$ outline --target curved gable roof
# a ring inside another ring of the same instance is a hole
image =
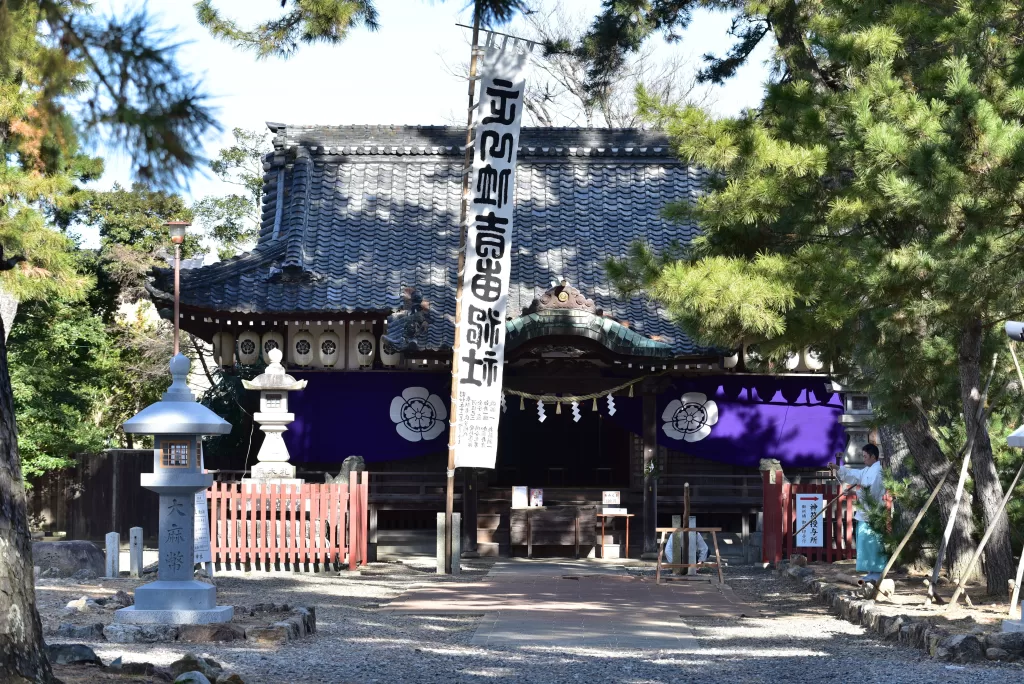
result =
[[[449,348],[453,337],[459,210],[465,130],[453,127],[303,126],[268,124],[274,134],[274,151],[265,158],[264,201],[261,227],[255,249],[239,257],[182,273],[182,303],[216,311],[281,313],[394,311],[401,307],[403,287],[416,287],[430,303],[434,320],[427,335],[429,348]],[[673,157],[665,134],[627,129],[523,128],[516,177],[512,266],[507,316],[517,318],[552,282],[567,277],[613,318],[629,321],[632,332],[661,338],[677,355],[702,352],[657,308],[640,298],[616,299],[603,267],[606,258],[624,256],[630,243],[642,237],[659,249],[677,240],[685,244],[696,235],[696,228],[668,223],[659,212],[670,201],[697,196],[702,173]]]

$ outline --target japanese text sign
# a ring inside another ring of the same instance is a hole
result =
[[[803,528],[797,536],[796,547],[823,547],[824,523],[824,515],[819,515],[824,505],[823,494],[796,494],[796,529]],[[813,517],[815,521],[807,524]]]
[[[456,381],[453,443],[456,467],[495,468],[504,358],[506,305],[510,274],[515,173],[525,87],[524,72],[527,56],[513,47],[505,50],[488,48],[483,55],[480,85],[481,94],[475,117],[475,141],[469,180],[469,200],[466,221],[465,265],[462,277],[457,355],[453,372]]]

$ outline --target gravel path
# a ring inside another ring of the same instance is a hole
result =
[[[398,568],[380,576],[280,575],[226,573],[218,576],[220,603],[251,604],[260,601],[317,606],[318,635],[271,650],[233,644],[223,646],[92,644],[101,658],[168,664],[189,651],[216,659],[251,683],[304,682],[552,682],[622,682],[632,684],[652,682],[820,682],[834,679],[850,683],[873,682],[897,683],[976,682],[995,684],[1024,682],[1024,666],[1018,664],[953,666],[931,660],[918,651],[882,642],[849,623],[834,618],[797,586],[758,569],[732,568],[728,581],[740,597],[750,602],[759,616],[734,620],[688,618],[678,628],[690,631],[698,644],[696,649],[658,650],[557,649],[552,647],[484,648],[469,645],[480,616],[390,615],[376,608],[414,585],[478,580],[486,566],[460,578],[446,578]]]

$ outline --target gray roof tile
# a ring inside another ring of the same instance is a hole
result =
[[[392,311],[400,308],[402,287],[415,285],[431,303],[434,319],[427,342],[432,349],[451,346],[455,288],[464,129],[446,127],[354,126],[289,126],[268,123],[274,135],[274,152],[266,156],[263,221],[255,249],[230,260],[182,273],[182,302],[219,311],[282,313],[348,311]],[[658,213],[669,200],[695,197],[703,171],[687,167],[672,155],[666,135],[630,129],[523,129],[522,134],[517,170],[512,269],[508,315],[516,318],[556,279],[563,276],[594,299],[609,316],[628,322],[633,332],[666,338],[678,355],[701,351],[667,319],[665,312],[640,299],[615,299],[602,264],[610,256],[624,256],[630,243],[642,237],[661,249],[674,239],[686,243],[698,233],[694,227],[669,224]],[[279,202],[281,207],[277,238],[274,231]],[[280,197],[277,177],[283,169]]]

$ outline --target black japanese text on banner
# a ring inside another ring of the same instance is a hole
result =
[[[510,275],[515,173],[525,86],[524,72],[528,57],[514,47],[503,50],[488,48],[484,53],[481,71],[481,94],[475,117],[475,142],[470,180],[470,200],[467,221],[465,265],[462,286],[460,338],[457,378],[458,382],[455,439],[455,467],[495,468],[503,373],[507,295]]]

